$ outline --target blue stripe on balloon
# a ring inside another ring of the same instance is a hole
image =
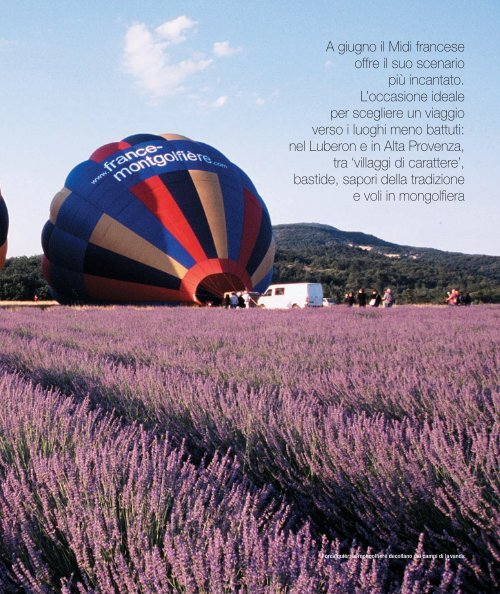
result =
[[[41,239],[42,247],[44,254],[48,256],[50,248],[50,239],[53,231],[55,227],[49,219],[45,224],[42,230]]]
[[[144,133],[146,134],[135,134],[123,139],[123,142],[126,142],[132,146],[136,148],[136,145],[150,143],[151,141],[158,142],[165,142],[165,140],[162,136],[150,134]]]
[[[174,259],[187,268],[189,268],[195,264],[195,260],[169,231],[162,226],[161,222],[134,196],[127,200],[127,206],[118,211],[116,208],[110,209],[106,209],[106,213],[126,227]]]
[[[81,273],[83,272],[83,266],[86,249],[88,244],[86,240],[79,238],[55,226],[52,230],[48,239],[48,245],[45,253],[51,263]],[[47,242],[47,238],[44,240]]]
[[[9,221],[8,213],[6,205],[2,197],[0,195],[0,245],[4,244],[7,238],[8,229]]]
[[[198,240],[208,258],[217,258],[217,252],[212,235],[204,209],[192,179],[187,171],[180,171],[166,175],[161,175],[160,178],[182,212],[184,216]]]
[[[272,230],[269,219],[263,217],[253,252],[246,267],[250,276],[252,276],[259,266],[267,253],[272,239]]]
[[[252,195],[253,195],[260,198],[258,199],[262,202],[255,187],[253,183],[245,172],[237,166],[234,166],[236,170],[237,170],[240,177],[242,183],[244,187],[248,189]]]
[[[243,231],[244,215],[244,205],[243,188],[241,185],[239,177],[235,175],[230,176],[228,175],[223,177],[219,177],[224,205],[226,221],[226,227],[228,242],[228,258],[237,261],[239,257],[241,241]]]
[[[89,299],[85,289],[83,277],[82,273],[67,269],[52,262],[50,262],[50,270],[49,272],[51,288],[55,290],[56,294],[60,294],[70,302],[73,301],[83,301]]]
[[[237,168],[225,155],[213,147],[204,143],[191,141],[189,145],[185,144],[186,145],[181,144],[182,142],[186,143],[186,141],[174,141],[180,145],[176,148],[183,150],[183,149],[190,150],[195,153],[203,154],[209,156],[212,161],[226,166],[221,168],[222,171],[228,171]]]
[[[83,240],[88,241],[94,229],[102,214],[98,209],[94,207],[75,193],[73,191],[61,205],[57,217],[56,224],[58,228]]]

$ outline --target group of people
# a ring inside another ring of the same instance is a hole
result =
[[[223,302],[223,306],[227,309],[246,308],[250,308],[251,297],[247,290],[238,292],[234,291],[230,293],[226,294]]]
[[[451,291],[447,292],[447,296],[445,299],[446,305],[471,305],[472,301],[471,297],[468,291],[462,292],[456,288]]]
[[[360,307],[367,307],[365,306],[377,307],[381,306],[386,307],[391,307],[395,303],[395,299],[391,289],[387,288],[382,295],[375,289],[369,295],[362,287],[356,294],[351,291],[345,294],[344,302],[349,308],[357,304]],[[472,304],[472,299],[468,291],[461,292],[460,290],[455,288],[447,293],[445,300],[446,304],[451,305],[463,305],[468,306]]]
[[[394,304],[395,299],[391,289],[387,288],[382,295],[375,289],[369,294],[365,292],[364,288],[360,288],[356,295],[351,291],[346,294],[344,298],[344,302],[349,308],[356,304],[360,307],[366,307],[367,305],[371,307],[379,307],[381,304],[383,307],[390,308]]]

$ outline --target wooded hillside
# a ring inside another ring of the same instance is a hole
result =
[[[363,286],[366,290],[392,288],[399,303],[443,302],[446,292],[456,287],[463,291],[468,291],[475,302],[500,303],[500,257],[446,252],[429,248],[420,248],[394,244],[364,233],[341,231],[326,224],[301,224],[279,225],[274,227],[277,249],[273,282],[292,282],[311,281],[323,283],[325,294],[340,300],[348,290],[356,291]],[[7,259],[4,269],[0,273],[0,300],[32,300],[35,294],[41,299],[50,299],[50,292],[41,272],[41,256],[23,257]]]

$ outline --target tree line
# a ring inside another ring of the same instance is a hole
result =
[[[443,303],[447,292],[454,288],[469,292],[475,303],[500,303],[500,257],[454,254],[432,250],[424,250],[415,258],[408,257],[390,258],[380,253],[358,249],[344,245],[333,245],[317,244],[306,239],[290,244],[277,250],[274,269],[273,282],[322,282],[325,295],[341,301],[348,290],[356,291],[362,287],[368,290],[376,289],[382,291],[389,286],[393,289],[398,303]],[[35,295],[41,300],[51,299],[50,290],[42,274],[41,256],[7,258],[4,268],[0,273],[0,300],[33,300]]]
[[[500,303],[499,262],[491,262],[488,256],[466,256],[456,259],[434,253],[420,256],[416,260],[405,258],[389,258],[383,255],[337,245],[335,250],[324,251],[314,247],[299,249],[277,250],[273,282],[298,282],[303,281],[322,282],[326,295],[340,301],[348,291],[356,291],[360,288],[382,291],[389,287],[394,291],[398,303],[444,303],[447,292],[454,288],[469,292],[474,303]]]

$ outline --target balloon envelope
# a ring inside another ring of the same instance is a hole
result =
[[[188,303],[219,302],[225,292],[235,290],[264,291],[270,283],[275,249],[270,218],[264,203],[247,175],[212,146],[172,134],[158,135],[140,134],[100,147],[85,161],[71,171],[62,190],[54,197],[50,209],[50,218],[42,233],[44,274],[55,297],[64,302],[165,302]]]
[[[8,213],[6,205],[0,192],[0,269],[2,268],[5,262],[6,255],[7,249],[7,238],[9,222]]]

